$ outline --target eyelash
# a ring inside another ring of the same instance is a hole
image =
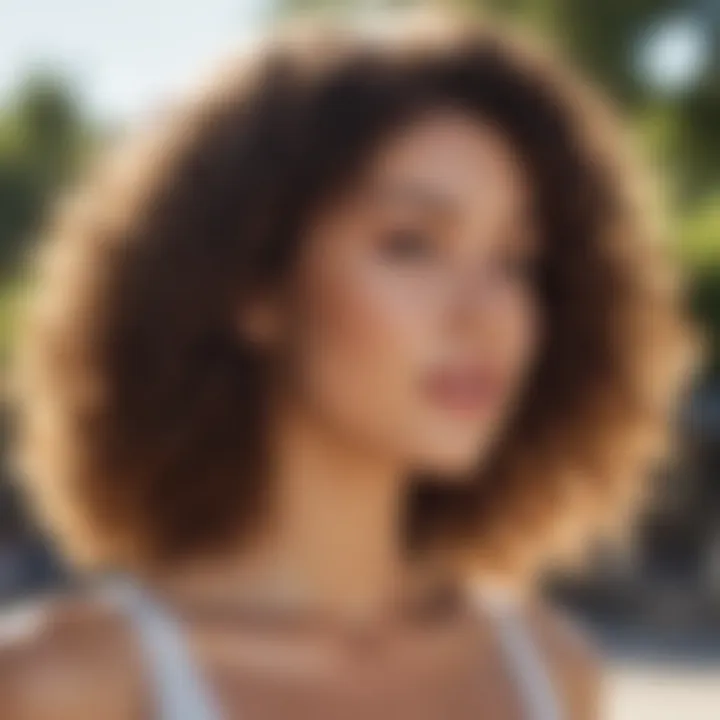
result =
[[[436,256],[436,249],[430,236],[422,231],[410,228],[392,230],[384,235],[381,245],[381,253],[390,260],[409,261],[426,260]]]

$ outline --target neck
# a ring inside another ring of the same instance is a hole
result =
[[[287,406],[274,420],[269,453],[272,461],[267,480],[273,489],[272,513],[261,534],[251,546],[231,555],[208,573],[205,563],[202,581],[191,583],[206,596],[213,585],[220,595],[248,599],[249,594],[256,604],[275,603],[305,606],[334,615],[370,614],[385,607],[400,593],[410,576],[402,535],[406,472],[399,462],[366,451],[330,429],[322,421]]]
[[[259,559],[277,572],[281,580],[311,601],[339,609],[351,606],[371,606],[387,597],[404,567],[401,526],[405,485],[403,468],[395,461],[366,451],[326,426],[322,421],[286,408],[277,421],[270,482],[275,491],[274,513],[255,551]]]

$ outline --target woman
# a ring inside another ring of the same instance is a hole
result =
[[[3,718],[161,718],[165,720],[321,718],[589,718],[599,714],[600,676],[590,644],[532,595],[542,568],[577,554],[580,541],[619,517],[657,457],[682,378],[686,334],[673,283],[637,200],[606,107],[553,63],[489,29],[456,18],[426,26],[406,20],[378,31],[340,27],[279,35],[225,73],[106,165],[65,211],[41,260],[41,292],[26,340],[22,369],[24,470],[41,516],[79,566],[118,571],[103,593],[84,592],[42,601],[3,645],[0,678]]]

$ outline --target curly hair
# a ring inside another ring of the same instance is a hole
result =
[[[415,482],[407,531],[408,545],[419,550],[446,549],[471,562],[520,570],[543,566],[634,506],[650,470],[663,455],[674,410],[686,375],[691,335],[681,307],[681,289],[661,243],[611,107],[559,62],[504,30],[456,17],[430,27],[402,23],[388,33],[340,24],[274,36],[224,68],[216,77],[110,156],[59,212],[40,255],[38,288],[21,357],[20,454],[24,476],[43,518],[80,563],[143,566],[170,562],[250,537],[267,510],[269,492],[263,476],[265,427],[263,364],[237,335],[234,319],[244,296],[292,271],[305,229],[315,215],[349,189],[378,144],[426,110],[449,105],[496,124],[521,154],[533,188],[545,253],[540,296],[548,318],[547,339],[521,412],[492,456],[466,485]]]

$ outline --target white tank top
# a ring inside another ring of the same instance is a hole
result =
[[[149,674],[154,696],[156,720],[224,720],[215,698],[209,691],[192,659],[179,623],[144,587],[126,576],[111,582],[109,594],[120,606],[130,621],[138,638]],[[542,659],[526,627],[517,605],[511,596],[478,587],[476,595],[491,618],[507,662],[508,671],[513,675],[522,704],[526,720],[562,720],[563,712]]]

